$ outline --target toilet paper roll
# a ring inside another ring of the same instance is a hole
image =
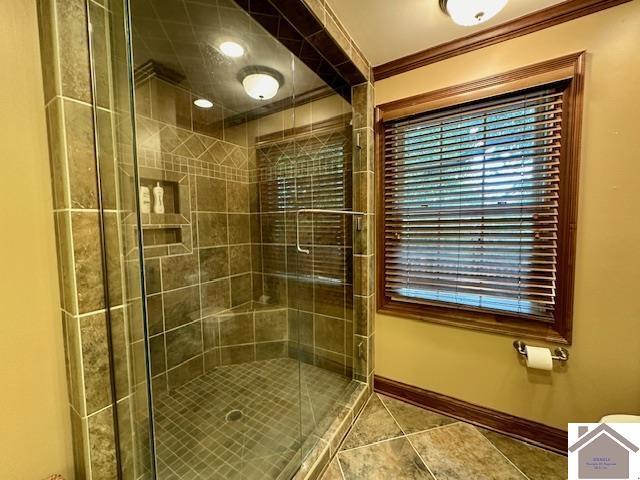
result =
[[[526,346],[527,358],[527,367],[530,368],[551,371],[553,367],[553,363],[551,351],[547,348]]]

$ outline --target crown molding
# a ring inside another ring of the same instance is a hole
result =
[[[567,0],[563,2],[473,34],[444,43],[404,57],[373,67],[374,81],[380,80],[456,56],[544,29],[606,9],[632,1],[633,0]]]

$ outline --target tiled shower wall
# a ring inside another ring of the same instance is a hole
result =
[[[178,211],[150,216],[149,224],[144,225],[146,278],[152,374],[156,391],[178,386],[216,366],[286,355],[287,324],[286,308],[260,308],[257,313],[251,301],[260,299],[262,292],[260,230],[251,213],[259,210],[255,184],[249,184],[250,167],[248,155],[246,125],[224,126],[219,105],[208,111],[192,105],[194,97],[188,90],[152,76],[136,85],[138,163],[141,183],[153,185],[155,181],[173,180],[162,184],[168,187],[173,184],[180,201],[167,201]],[[168,245],[146,242],[146,237],[176,226],[179,221],[181,241],[171,238]]]
[[[353,247],[354,251],[353,261],[354,265],[354,359],[355,378],[366,382],[372,389],[375,358],[375,296],[375,217],[374,213],[375,197],[374,116],[374,89],[372,84],[368,82],[352,88],[354,154],[353,167],[353,209],[367,214],[362,219],[362,228],[354,233]]]
[[[99,479],[116,478],[118,452],[124,478],[138,478],[148,470],[149,458],[148,416],[143,362],[135,368],[135,360],[129,347],[131,332],[141,327],[140,314],[129,300],[139,294],[139,264],[131,259],[133,277],[125,272],[123,252],[135,246],[125,245],[120,223],[134,209],[124,193],[133,186],[121,181],[116,160],[131,157],[130,132],[122,118],[129,119],[127,90],[117,90],[112,78],[128,75],[122,64],[111,63],[112,58],[126,58],[125,44],[109,41],[111,36],[124,39],[122,16],[116,5],[110,14],[101,4],[79,0],[38,0],[40,38],[52,178],[61,299],[61,316],[63,322],[75,465],[75,479]],[[88,24],[92,23],[91,50]]]
[[[177,386],[217,366],[289,355],[351,377],[353,369],[353,302],[351,220],[339,215],[302,217],[302,242],[313,250],[310,256],[295,251],[295,209],[302,208],[351,209],[351,106],[336,95],[298,108],[296,128],[258,136],[270,119],[230,127],[221,121],[220,108],[204,111],[192,105],[193,94],[183,88],[154,77],[137,84],[137,143],[141,182],[152,186],[156,180],[172,180],[180,191],[177,212],[151,216],[143,231],[145,237],[180,220],[181,242],[166,245],[150,244],[145,247],[145,257],[152,374],[156,391]],[[283,119],[293,111],[279,113]]]

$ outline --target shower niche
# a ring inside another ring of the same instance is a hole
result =
[[[190,238],[192,230],[192,224],[190,200],[190,189],[188,175],[170,171],[160,168],[140,168],[139,175],[139,186],[148,188],[149,192],[153,192],[154,187],[160,186],[163,190],[164,213],[154,213],[153,208],[154,199],[151,193],[151,213],[140,213],[140,222],[142,227],[144,252],[146,256],[155,257],[166,255],[188,253],[192,251],[192,242]]]

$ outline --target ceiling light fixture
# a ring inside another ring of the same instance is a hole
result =
[[[504,8],[509,0],[439,0],[440,6],[443,12],[449,16],[457,24],[463,26],[474,26],[485,22],[492,18]]]
[[[245,91],[250,97],[261,101],[268,100],[276,96],[279,90],[285,84],[285,78],[280,72],[267,66],[251,65],[240,70],[237,75],[238,81],[242,84]]]
[[[242,83],[245,90],[248,95],[255,99],[262,100],[267,100],[273,98],[278,92],[280,85],[276,78],[266,73],[256,73],[247,75],[243,80]]]
[[[213,103],[212,102],[208,100],[203,98],[195,99],[193,103],[198,107],[204,109],[208,109],[213,107]]]
[[[223,54],[229,57],[236,58],[240,57],[244,55],[244,49],[241,45],[236,42],[230,41],[225,41],[219,45],[219,48]]]

